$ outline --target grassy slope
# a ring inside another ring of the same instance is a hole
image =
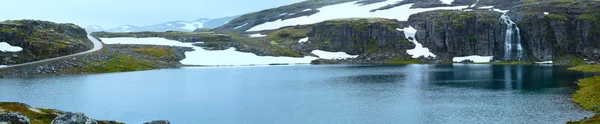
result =
[[[580,88],[573,96],[573,102],[574,102],[582,106],[584,109],[589,110],[596,112],[596,113],[600,113],[600,76],[599,76],[597,77],[583,79],[577,84],[581,87]],[[567,69],[569,70],[573,70],[585,72],[600,72],[600,65],[582,65],[574,67]],[[597,114],[594,117],[580,121],[574,122],[570,122],[568,123],[579,124],[600,124],[600,118],[599,114]]]

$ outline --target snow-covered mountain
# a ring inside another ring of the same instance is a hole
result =
[[[440,10],[472,10],[484,6],[497,6],[486,9],[504,9],[500,5],[513,3],[514,0],[507,0],[502,3],[497,3],[500,1],[490,0],[308,0],[302,2],[243,15],[220,27],[216,28],[217,31],[256,32],[257,31],[272,30],[288,26],[304,25],[309,24],[313,24],[327,20],[346,18],[380,18],[395,19],[401,21],[407,21],[410,16],[417,13]]]
[[[193,21],[175,21],[167,22],[159,24],[145,26],[125,25],[114,28],[105,29],[101,27],[96,25],[89,26],[85,29],[89,32],[107,31],[108,32],[130,32],[153,31],[157,32],[172,31],[179,31],[190,32],[196,29],[201,28],[215,28],[224,24],[237,17],[238,16],[230,16],[232,17],[217,18],[213,19],[203,18]]]

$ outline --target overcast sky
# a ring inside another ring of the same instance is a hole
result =
[[[214,18],[244,14],[247,13],[303,1],[304,0],[3,0],[0,9],[0,20],[33,19],[74,23],[84,27],[91,25],[99,25],[105,28],[111,28],[125,24],[142,25],[158,24],[163,22],[180,20],[191,21],[200,18]]]

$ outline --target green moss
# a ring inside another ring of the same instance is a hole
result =
[[[571,65],[581,65],[586,64],[584,60],[582,58],[570,56],[564,56],[560,57],[554,60],[556,62],[568,61],[570,64]]]
[[[100,73],[121,72],[138,71],[145,70],[149,70],[158,68],[157,66],[153,64],[150,60],[148,60],[137,58],[124,54],[114,54],[109,60],[105,61],[95,61],[89,62],[83,67],[87,67],[79,71],[83,72],[92,73]]]
[[[174,55],[175,52],[171,49],[169,48],[150,46],[143,46],[145,47],[133,48],[132,47],[132,51],[138,53],[146,55],[153,57],[157,59],[162,58],[166,58],[171,59],[175,58]]]
[[[0,102],[0,109],[1,109],[5,112],[17,112],[23,114],[29,118],[31,123],[34,124],[50,124],[54,118],[63,113],[60,112],[56,110],[49,109],[45,109],[31,108],[28,106],[24,104],[18,103]],[[40,112],[32,111],[32,109],[37,109],[41,111],[41,114]]]
[[[571,20],[567,17],[563,15],[555,14],[549,14],[545,15],[547,18],[559,20],[563,21],[567,21]]]
[[[406,59],[394,58],[392,59],[387,60],[386,59],[385,64],[418,64],[423,63],[419,60],[413,59]]]
[[[589,78],[583,79],[577,84],[581,87],[580,88],[573,96],[573,101],[578,104],[582,106],[584,109],[593,111],[597,113],[600,113],[600,91],[597,90],[600,89],[600,77],[592,77],[594,78]]]
[[[569,70],[577,71],[586,72],[600,72],[600,65],[578,65],[580,66],[577,66],[573,67],[567,69]]]

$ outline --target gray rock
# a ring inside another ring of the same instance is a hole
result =
[[[154,121],[143,123],[146,124],[172,124],[167,120],[154,120]]]
[[[59,116],[53,120],[51,124],[98,124],[98,122],[97,121],[86,116],[82,113],[74,113],[68,112],[64,114]]]
[[[9,124],[30,124],[30,120],[26,116],[19,113],[0,113],[0,124],[8,123]]]

